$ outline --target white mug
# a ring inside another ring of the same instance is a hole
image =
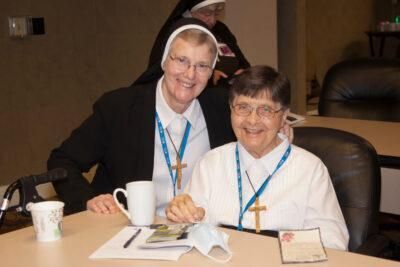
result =
[[[32,203],[28,203],[26,209],[31,212],[34,227],[36,234],[36,239],[39,241],[52,241],[60,239],[62,234],[62,225],[63,211],[64,203],[59,201],[42,201],[44,202]]]
[[[155,214],[156,205],[156,201],[154,185],[152,181],[137,181],[126,184],[126,189],[118,188],[114,190],[113,195],[114,199],[121,210],[128,218],[134,225],[141,226],[147,226],[153,223]],[[122,204],[118,202],[117,195],[118,192],[122,192],[127,199],[127,203],[129,212],[124,208]]]

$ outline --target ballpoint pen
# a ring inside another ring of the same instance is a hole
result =
[[[131,237],[127,240],[123,246],[123,248],[127,248],[134,240],[140,233],[142,229],[140,228],[131,236],[133,237]]]

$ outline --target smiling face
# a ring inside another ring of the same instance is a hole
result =
[[[218,18],[224,10],[225,4],[223,3],[216,3],[218,4],[214,4],[207,6],[206,6],[195,11],[192,11],[192,17],[193,17],[202,21],[207,24],[210,30],[214,27]]]
[[[231,107],[231,125],[238,140],[251,155],[256,158],[260,158],[270,152],[281,142],[277,135],[280,129],[284,124],[289,109],[284,110],[280,110],[282,107],[279,103],[273,102],[267,93],[263,91],[263,93],[254,97],[255,98],[242,95],[237,95],[232,102],[232,106],[239,105],[249,105],[254,108],[250,115],[246,116],[239,116]],[[272,110],[279,110],[281,111],[275,113],[272,118],[263,117],[258,115],[255,109],[260,106],[267,107]]]
[[[204,64],[210,66],[212,65],[214,55],[210,49],[209,44],[205,43],[199,45],[178,37],[173,42],[168,56],[164,63],[164,78],[162,88],[163,96],[170,107],[177,113],[183,113],[191,103],[204,89],[212,72],[211,68],[206,72],[199,72],[194,65]],[[191,65],[185,69],[180,68],[177,59],[181,59],[183,58],[187,59]]]

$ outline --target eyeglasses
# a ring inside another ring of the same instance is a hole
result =
[[[210,70],[212,69],[210,65],[203,63],[197,63],[192,65],[189,59],[183,56],[181,57],[178,56],[174,57],[170,55],[169,54],[170,59],[175,63],[175,65],[178,70],[183,72],[188,70],[192,66],[193,66],[195,71],[199,74],[204,75],[209,74]]]
[[[216,11],[210,10],[201,10],[195,11],[200,15],[206,17],[212,17],[212,16],[216,17],[220,16],[223,11],[223,9],[219,9],[221,10],[214,10]]]
[[[264,106],[252,107],[251,105],[245,104],[239,104],[231,106],[236,115],[246,117],[250,115],[253,111],[254,110],[256,110],[257,115],[263,118],[266,118],[270,119],[274,118],[275,114],[281,111],[283,109],[282,108],[278,110],[274,110],[268,107],[269,106]]]
[[[217,5],[214,9],[211,7],[207,7],[201,8],[194,12],[206,17],[210,17],[213,16],[218,17],[224,10],[225,5]]]

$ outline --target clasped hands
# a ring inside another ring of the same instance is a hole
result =
[[[195,206],[195,205],[191,197],[187,194],[183,194],[175,197],[168,205],[165,211],[167,218],[175,222],[184,223],[194,223],[200,221],[204,218],[205,214],[204,208]]]

